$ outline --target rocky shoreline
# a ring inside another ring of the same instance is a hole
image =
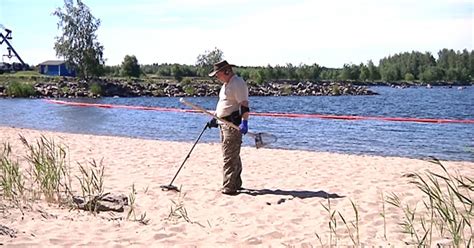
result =
[[[178,83],[170,82],[164,80],[160,82],[145,82],[137,80],[118,81],[108,80],[94,80],[93,82],[79,81],[41,82],[33,83],[34,93],[31,97],[44,98],[65,98],[88,97],[138,97],[142,96],[153,97],[178,97],[201,96],[217,96],[221,87],[220,83],[209,81],[191,81]],[[346,82],[330,82],[326,81],[314,82],[297,82],[282,81],[278,82],[270,82],[259,84],[249,83],[249,96],[328,96],[351,95],[375,95],[378,94],[368,89],[368,87]],[[0,85],[0,97],[7,97],[7,86]]]

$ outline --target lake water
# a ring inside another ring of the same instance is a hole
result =
[[[394,122],[378,120],[360,120],[354,121],[311,118],[291,118],[252,116],[249,122],[250,131],[275,134],[279,138],[271,147],[276,148],[361,154],[422,158],[433,156],[445,160],[455,160],[474,161],[474,124],[446,123],[442,124],[409,122]],[[0,125],[76,133],[122,136],[163,140],[186,141],[193,142],[209,119],[208,115],[193,113],[134,110],[115,108],[82,107],[53,104],[41,99],[0,99]],[[422,88],[397,89],[388,87],[371,87],[380,95],[370,96],[344,96],[332,97],[328,96],[288,97],[251,97],[251,110],[257,112],[262,112],[368,116],[453,119],[474,119],[474,87],[468,87],[464,89],[436,87],[430,89]],[[141,98],[64,99],[62,100],[96,103],[188,109],[175,98],[155,98],[145,97]],[[213,111],[218,97],[200,97],[186,99]],[[219,142],[218,129],[212,129],[205,132],[201,142]],[[249,138],[244,138],[244,146],[252,146],[253,141]]]

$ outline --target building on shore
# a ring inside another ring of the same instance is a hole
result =
[[[67,67],[66,62],[61,60],[49,60],[44,62],[43,62],[38,65],[39,69],[39,73],[46,75],[55,76],[69,76],[74,77],[76,72],[72,69]]]

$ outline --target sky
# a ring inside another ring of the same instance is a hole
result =
[[[444,48],[459,50],[473,50],[473,2],[468,0],[243,0],[82,0],[90,9],[93,16],[101,20],[101,24],[97,32],[98,40],[104,47],[104,55],[107,65],[120,65],[126,55],[135,55],[140,64],[171,63],[194,65],[198,56],[216,48],[220,49],[229,62],[241,66],[251,66],[317,64],[328,67],[339,68],[346,64],[361,64],[371,60],[377,65],[380,59],[398,53],[415,51],[432,53],[436,59],[438,51]],[[54,49],[55,38],[62,33],[57,27],[58,18],[52,15],[53,10],[64,7],[64,0],[0,0],[0,24],[13,31],[10,42],[25,62],[32,65],[57,58]],[[0,45],[0,53],[6,54],[6,43]],[[6,57],[2,57],[3,62],[15,62]]]

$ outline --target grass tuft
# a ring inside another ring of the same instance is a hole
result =
[[[403,204],[401,200],[397,195],[393,194],[386,199],[388,203],[403,210],[404,215],[404,219],[400,224],[404,232],[409,234],[415,245],[422,246],[431,246],[434,231],[442,237],[448,236],[454,247],[471,247],[473,229],[471,221],[474,214],[474,209],[472,200],[474,192],[474,180],[470,178],[458,174],[452,175],[438,159],[432,158],[431,162],[441,167],[443,174],[440,174],[429,171],[423,174],[415,173],[411,182],[426,196],[427,200],[423,200],[423,204],[427,211],[423,212],[416,212],[416,208]]]
[[[176,223],[180,220],[182,219],[187,222],[193,224],[197,224],[202,227],[204,227],[203,225],[198,222],[192,221],[189,217],[186,209],[184,205],[184,198],[186,194],[182,194],[181,191],[182,193],[181,187],[179,191],[178,199],[177,201],[171,200],[172,204],[170,212],[166,220]]]
[[[71,191],[69,171],[67,156],[66,147],[60,144],[55,143],[54,139],[49,139],[42,135],[34,144],[30,144],[24,137],[20,135],[20,139],[27,149],[28,153],[25,158],[31,166],[31,174],[34,182],[38,187],[41,193],[45,198],[47,202],[56,202],[61,204],[67,201],[67,196],[71,196]]]
[[[137,218],[136,211],[136,207],[135,203],[136,199],[136,193],[135,186],[136,185],[132,184],[132,188],[130,194],[129,193],[130,206],[126,219],[129,220],[130,220],[133,215],[133,221],[136,221],[144,225],[148,225],[150,221],[150,220],[146,218],[146,212],[142,213],[139,218]]]
[[[0,152],[0,185],[3,197],[12,200],[17,201],[24,196],[25,186],[25,181],[20,169],[18,161],[13,159],[11,153],[11,147],[9,143],[3,143],[3,148]]]
[[[97,203],[106,195],[104,192],[104,179],[103,181],[104,172],[103,159],[100,160],[99,165],[94,159],[89,163],[90,167],[86,167],[79,163],[78,163],[81,175],[76,177],[78,180],[80,185],[83,198],[86,203],[85,209],[90,212],[97,213],[99,204]]]

